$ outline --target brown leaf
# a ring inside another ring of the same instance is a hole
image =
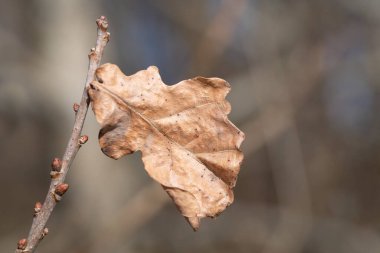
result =
[[[125,76],[115,64],[103,64],[96,72],[98,82],[92,82],[89,92],[92,103],[92,107],[98,121],[102,127],[99,134],[99,140],[102,151],[108,156],[116,159],[138,150],[142,151],[142,160],[149,175],[160,183],[195,230],[199,228],[200,218],[207,216],[215,217],[233,202],[233,193],[231,189],[234,187],[243,157],[239,147],[244,138],[244,134],[228,120],[227,115],[230,111],[230,104],[224,99],[231,88],[226,81],[218,78],[208,78],[198,77],[184,81],[172,86],[168,86],[163,83],[156,67],[150,67],[130,76]]]

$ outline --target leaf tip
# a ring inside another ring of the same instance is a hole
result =
[[[196,217],[185,217],[186,219],[189,223],[195,232],[196,231],[199,229],[200,225],[200,218]]]

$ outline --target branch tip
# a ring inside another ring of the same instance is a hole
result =
[[[102,30],[104,32],[106,32],[108,27],[108,21],[106,17],[104,16],[100,16],[96,21],[98,28]]]

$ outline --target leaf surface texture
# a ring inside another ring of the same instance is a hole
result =
[[[115,64],[104,64],[96,71],[97,81],[93,82],[89,90],[93,110],[100,125],[99,141],[101,149],[107,156],[116,159],[136,151],[142,151],[142,159],[146,170],[151,177],[162,185],[164,189],[173,200],[182,214],[196,231],[199,227],[201,217],[215,217],[234,201],[232,189],[235,185],[243,155],[239,148],[244,138],[244,134],[233,124],[228,120],[227,116],[230,111],[230,105],[225,98],[230,89],[230,85],[225,81],[219,78],[208,78],[198,77],[182,81],[174,85],[169,86],[163,83],[156,67],[152,66],[133,75],[125,76]]]

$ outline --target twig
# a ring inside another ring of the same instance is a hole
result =
[[[25,252],[31,253],[34,252],[38,244],[47,233],[49,231],[45,226],[54,208],[57,203],[68,189],[68,184],[64,184],[64,180],[73,160],[82,144],[86,142],[88,138],[87,136],[81,136],[81,133],[83,126],[90,102],[87,91],[90,83],[94,81],[96,69],[99,67],[100,61],[105,47],[109,39],[110,34],[107,32],[108,24],[107,19],[102,15],[96,22],[98,27],[97,32],[97,36],[96,47],[91,49],[89,56],[89,66],[85,86],[81,100],[80,105],[74,105],[74,111],[76,112],[76,116],[71,136],[64,154],[62,160],[55,158],[52,163],[51,182],[45,201],[42,206],[38,201],[35,205],[34,211],[35,211],[32,225],[27,239],[21,239],[17,245],[16,253]]]

